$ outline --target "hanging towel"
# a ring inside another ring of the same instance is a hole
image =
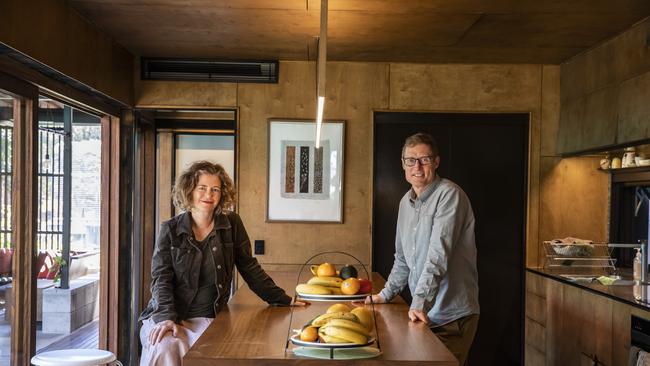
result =
[[[629,353],[627,366],[636,366],[639,352],[641,350],[640,348],[633,345],[631,345]]]
[[[617,279],[615,278],[610,277],[606,276],[601,276],[595,279],[600,282],[602,285],[609,286],[613,284]]]
[[[637,361],[636,366],[650,366],[650,353],[647,352],[643,350],[640,350],[638,354],[638,358]]]

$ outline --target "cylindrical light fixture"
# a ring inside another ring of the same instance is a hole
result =
[[[327,31],[328,9],[328,0],[321,0],[320,21],[320,34],[318,44],[317,73],[317,105],[316,128],[315,148],[319,148],[325,100],[326,59]]]

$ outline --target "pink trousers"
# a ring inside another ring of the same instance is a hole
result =
[[[213,318],[192,318],[182,322],[176,337],[173,337],[172,333],[168,331],[163,340],[152,346],[148,340],[149,334],[155,325],[155,323],[151,318],[145,320],[142,325],[140,332],[140,338],[142,346],[142,352],[140,360],[140,366],[178,366],[182,365],[182,358],[196,341],[212,322]]]

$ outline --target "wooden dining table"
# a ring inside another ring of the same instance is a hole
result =
[[[407,315],[408,305],[400,298],[394,299],[390,304],[374,304],[377,328],[376,334],[381,354],[373,358],[349,360],[305,358],[293,353],[295,346],[287,341],[291,329],[299,329],[315,317],[325,312],[335,302],[313,302],[305,307],[282,307],[270,306],[255,295],[247,286],[243,285],[237,290],[225,309],[218,314],[215,319],[184,357],[184,366],[215,365],[319,365],[324,363],[346,365],[434,365],[456,366],[458,362],[450,352],[425,324],[410,322]],[[293,295],[296,282],[296,273],[288,272],[268,272],[277,284],[286,290],[289,295]],[[376,291],[383,287],[384,280],[380,275],[373,273],[373,285]]]

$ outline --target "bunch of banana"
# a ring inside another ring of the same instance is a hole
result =
[[[324,325],[319,328],[318,333],[326,343],[346,343],[365,344],[368,342],[369,332],[363,325],[353,321],[340,318],[331,319]],[[333,342],[328,342],[328,337],[333,337],[329,339]]]
[[[332,336],[325,334],[325,330],[323,328],[322,332],[319,327],[318,336],[324,343],[350,343],[348,340]]]
[[[322,341],[326,343],[345,343],[366,344],[370,334],[368,329],[362,324],[357,316],[350,312],[331,312],[319,316],[310,322],[310,326],[318,328],[318,334]]]
[[[322,314],[311,321],[311,325],[315,327],[320,327],[325,325],[329,322],[336,319],[347,320],[352,322],[359,323],[359,320],[356,315],[355,315],[350,312],[334,312],[330,313]]]
[[[331,294],[338,295],[342,295],[341,289],[341,285],[344,280],[339,277],[335,277],[313,276],[306,284],[313,285],[322,286],[326,288],[331,291]]]
[[[342,279],[338,277],[314,276],[305,284],[299,284],[296,288],[296,292],[305,294],[328,295],[342,295],[341,287]]]
[[[332,291],[327,287],[319,285],[301,284],[300,284],[296,286],[296,292],[305,294],[328,295],[332,294]]]

